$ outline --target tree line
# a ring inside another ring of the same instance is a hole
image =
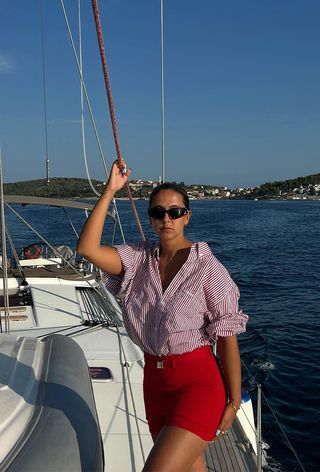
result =
[[[263,184],[258,187],[254,188],[253,193],[256,196],[271,196],[278,195],[281,193],[292,193],[296,189],[301,187],[306,189],[309,185],[313,186],[320,183],[320,173],[307,176],[294,178],[295,179],[289,179],[282,181],[266,182],[268,183]]]
[[[49,185],[45,179],[34,180],[11,183],[4,183],[4,194],[24,195],[41,197],[62,198],[82,198],[94,197],[94,194],[87,180],[88,179],[74,178],[51,178]],[[94,187],[101,191],[103,185],[102,181],[92,180]]]

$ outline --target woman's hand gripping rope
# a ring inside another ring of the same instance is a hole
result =
[[[105,190],[105,192],[110,192],[115,193],[123,187],[126,183],[131,173],[131,169],[127,169],[125,160],[119,161],[117,160],[113,163],[110,174]]]

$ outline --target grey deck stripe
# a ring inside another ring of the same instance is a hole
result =
[[[240,424],[237,418],[232,428],[232,429],[219,440],[210,444],[205,452],[207,467],[207,472],[256,472],[256,467],[255,456],[251,448],[247,443]]]

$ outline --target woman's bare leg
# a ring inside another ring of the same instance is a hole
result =
[[[193,433],[184,429],[171,426],[166,426],[161,430],[151,451],[142,472],[202,472],[207,469],[199,469],[201,457],[208,443]],[[198,466],[198,469],[193,468]]]
[[[193,465],[190,472],[207,472],[206,462],[205,461],[205,456],[203,452],[196,460]]]

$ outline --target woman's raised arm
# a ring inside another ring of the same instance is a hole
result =
[[[115,193],[125,185],[131,172],[130,169],[124,172],[126,165],[123,159],[120,164],[116,160],[113,164],[108,182],[102,195],[96,204],[82,230],[78,241],[77,248],[78,254],[84,257],[101,270],[113,274],[121,274],[123,269],[120,257],[117,250],[111,246],[101,245],[101,239],[105,220],[107,216],[109,206]]]

